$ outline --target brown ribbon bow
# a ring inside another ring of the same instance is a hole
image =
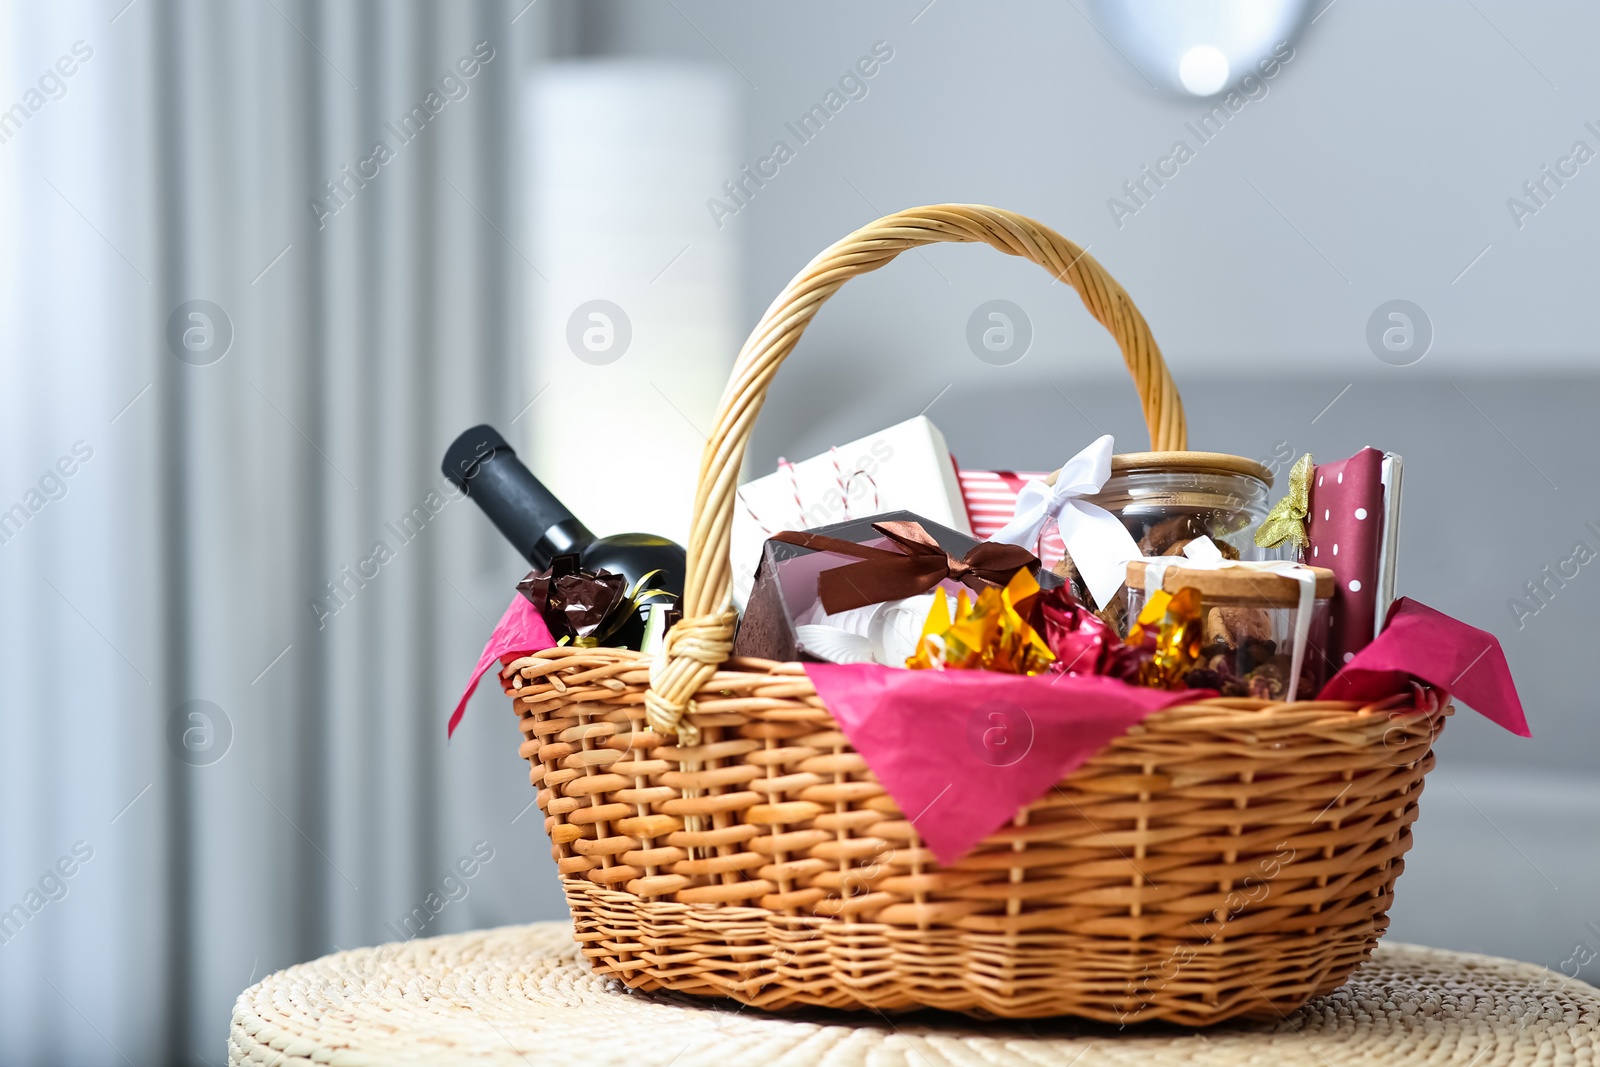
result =
[[[1021,546],[987,541],[978,543],[959,560],[948,554],[918,521],[890,521],[872,524],[874,529],[891,539],[900,548],[898,552],[804,531],[785,531],[773,535],[772,539],[819,551],[826,551],[858,557],[862,562],[840,566],[820,573],[819,591],[824,610],[830,614],[925,592],[950,577],[976,590],[988,585],[1004,585],[1021,568],[1037,569],[1039,558]]]

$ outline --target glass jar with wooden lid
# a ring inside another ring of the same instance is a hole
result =
[[[1272,473],[1260,462],[1243,457],[1219,453],[1184,451],[1124,453],[1112,457],[1110,478],[1096,495],[1084,498],[1118,516],[1145,556],[1181,555],[1184,546],[1195,537],[1209,536],[1229,559],[1263,559],[1263,552],[1254,544],[1253,532],[1269,511],[1268,493],[1273,481]]]
[[[1284,563],[1196,566],[1183,557],[1169,565],[1160,560],[1130,560],[1127,570],[1128,617],[1136,626],[1157,630],[1164,661],[1158,664],[1170,688],[1216,688],[1222,695],[1275,700],[1313,699],[1331,673],[1326,652],[1335,579],[1332,570]],[[1135,644],[1141,635],[1130,631]]]

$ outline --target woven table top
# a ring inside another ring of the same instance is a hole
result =
[[[1014,1063],[1063,1067],[1262,1064],[1276,1067],[1417,1064],[1499,1067],[1516,1064],[1584,1065],[1600,1062],[1600,990],[1532,964],[1385,942],[1343,988],[1278,1021],[1225,1024],[1198,1032],[1155,1024],[1127,1028],[1071,1021],[992,1022],[930,1012],[888,1017],[872,1013],[764,1014],[726,1002],[669,994],[631,994],[618,983],[593,976],[579,957],[567,922],[546,922],[341,952],[273,974],[238,997],[229,1034],[229,1064],[311,1065],[418,1064],[518,1065],[566,1063],[588,1067],[716,1067],[825,1065],[829,1067],[952,1067]]]

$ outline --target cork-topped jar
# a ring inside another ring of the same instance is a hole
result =
[[[1331,673],[1327,654],[1331,600],[1336,582],[1332,570],[1301,566],[1312,590],[1297,683],[1291,696],[1289,680],[1294,677],[1294,647],[1302,595],[1302,581],[1292,574],[1243,566],[1205,567],[1185,566],[1181,557],[1170,566],[1143,560],[1129,561],[1127,572],[1128,618],[1146,627],[1159,627],[1163,643],[1182,659],[1172,672],[1174,687],[1218,689],[1224,696],[1251,697],[1266,700],[1313,699]],[[1160,566],[1159,585],[1154,587],[1150,569]],[[1156,588],[1170,597],[1155,603]]]

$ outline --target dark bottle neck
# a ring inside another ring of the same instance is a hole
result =
[[[567,518],[547,528],[535,547],[536,555],[523,554],[540,569],[549,567],[555,556],[570,553],[580,553],[597,539],[595,535],[577,519],[569,514]]]
[[[461,435],[446,454],[443,473],[479,505],[508,541],[537,569],[549,568],[556,554],[580,551],[595,540],[595,535],[531,473],[501,436],[488,426],[478,426]]]

